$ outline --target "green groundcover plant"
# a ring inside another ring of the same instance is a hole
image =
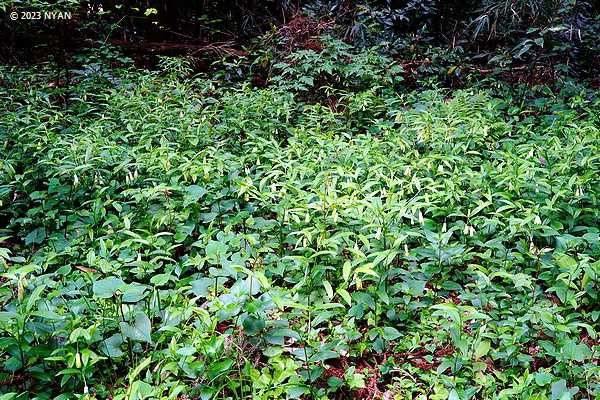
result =
[[[100,61],[71,72],[71,83],[53,82],[53,68],[3,68],[0,107],[0,390],[0,399],[368,399],[599,399],[600,143],[598,93],[566,82],[558,88],[538,87],[524,91],[478,87],[457,91],[405,91],[396,73],[402,68],[373,49],[358,53],[340,46],[319,53],[304,49],[275,66],[274,78],[260,89],[243,82],[233,85],[191,74],[184,61],[167,60],[157,72],[110,68]]]

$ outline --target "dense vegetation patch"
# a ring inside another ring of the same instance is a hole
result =
[[[198,70],[207,71],[212,61],[228,56],[240,56],[266,51],[277,51],[282,44],[287,48],[318,49],[318,36],[325,32],[356,46],[364,48],[384,43],[389,54],[402,60],[417,81],[433,76],[454,88],[468,86],[472,77],[492,76],[515,81],[545,83],[554,82],[566,76],[594,80],[596,87],[600,86],[597,72],[600,67],[600,2],[592,0],[285,0],[213,0],[209,1],[149,0],[108,1],[104,0],[0,0],[0,61],[7,63],[43,62],[49,58],[61,65],[73,65],[73,55],[80,49],[114,44],[129,52],[143,66],[153,65],[154,55],[191,55],[199,60]],[[236,75],[247,75],[247,68],[236,68]],[[270,58],[265,57],[260,64],[268,70]],[[57,19],[55,14],[69,13],[69,18]]]
[[[482,399],[486,398],[563,399],[600,397],[599,371],[600,177],[600,103],[597,93],[567,82],[559,89],[543,87],[518,93],[502,89],[408,92],[400,90],[393,62],[368,51],[338,57],[338,50],[302,50],[276,66],[279,78],[260,90],[245,83],[226,87],[204,76],[189,76],[187,66],[169,59],[163,72],[112,71],[100,62],[72,72],[76,82],[70,87],[52,84],[43,66],[34,71],[4,67],[0,121],[0,350],[3,355],[0,376],[1,398],[199,398],[204,399],[357,398]]]

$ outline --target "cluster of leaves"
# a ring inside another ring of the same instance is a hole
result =
[[[542,0],[497,0],[459,1],[415,0],[399,2],[388,0],[363,1],[350,3],[340,0],[315,0],[306,5],[305,10],[316,18],[335,18],[338,34],[358,45],[367,46],[383,43],[391,43],[391,53],[406,59],[422,60],[429,57],[432,52],[441,56],[441,61],[433,64],[444,71],[427,71],[434,76],[443,77],[446,73],[461,76],[473,69],[490,68],[500,71],[532,63],[551,69],[556,75],[586,76],[594,78],[600,53],[597,40],[600,30],[600,14],[597,2],[586,1]]]
[[[71,73],[77,78],[67,87],[48,86],[52,70],[4,68],[0,122],[0,338],[2,399],[53,398],[175,399],[184,395],[203,399],[358,398],[437,399],[506,398],[569,399],[581,394],[590,398],[600,395],[598,355],[600,247],[600,139],[598,94],[573,85],[556,92],[541,88],[532,100],[499,90],[432,91],[400,94],[381,60],[369,51],[346,59],[350,50],[342,48],[323,52],[341,57],[323,61],[318,53],[297,52],[280,68],[283,78],[260,90],[243,83],[226,88],[204,76],[180,78],[186,63],[167,62],[179,68],[156,73],[111,70],[99,63]],[[317,72],[342,76],[332,95],[345,105],[342,109],[304,100]],[[380,66],[360,75],[355,61]]]
[[[260,53],[267,47],[265,37],[271,37],[278,32],[303,33],[307,51],[322,46],[313,39],[324,31],[361,48],[387,52],[389,57],[401,58],[408,64],[416,87],[434,81],[454,88],[469,86],[467,80],[482,76],[494,75],[508,81],[546,82],[566,76],[597,80],[597,71],[600,66],[600,9],[597,2],[564,0],[479,0],[468,1],[412,0],[408,1],[374,0],[350,1],[340,0],[312,0],[293,2],[286,0],[250,0],[220,1],[173,4],[168,1],[103,2],[98,0],[20,1],[0,0],[0,23],[7,26],[0,36],[4,43],[0,48],[0,58],[13,62],[17,59],[26,62],[53,57],[60,64],[70,64],[70,55],[91,44],[113,42],[124,46],[136,54],[139,61],[148,66],[149,53],[181,54],[187,51],[203,61],[200,68],[206,70],[207,62],[225,55],[241,56],[247,53],[238,48],[245,44],[252,53]],[[8,14],[12,11],[72,11],[72,19],[61,21],[39,19],[11,21]],[[247,60],[237,60],[237,65],[226,73],[235,80]],[[342,49],[341,45],[331,46],[324,42],[324,49]],[[286,56],[294,46],[284,46]],[[306,72],[303,77],[309,79],[313,76]],[[283,57],[275,57],[275,65]]]
[[[280,62],[273,65],[272,77],[270,81],[280,87],[291,91],[308,93],[312,99],[320,99],[333,96],[337,99],[345,99],[349,93],[354,99],[356,94],[366,92],[373,93],[385,90],[395,90],[396,86],[402,81],[402,68],[376,46],[371,48],[357,51],[354,47],[339,40],[326,36],[321,39],[325,49],[318,51],[307,49],[302,49],[294,52],[287,56]]]
[[[33,62],[30,52],[38,53],[42,48],[44,56],[61,57],[64,52],[74,54],[93,43],[114,40],[135,43],[140,41],[181,43],[182,39],[192,45],[247,39],[263,33],[282,16],[292,12],[292,3],[288,0],[238,0],[183,3],[162,0],[146,1],[59,0],[58,0],[0,0],[0,23],[3,27],[0,36],[4,42],[0,50],[0,57],[12,63],[16,59],[26,62]],[[68,18],[57,20],[45,17],[45,13],[60,13],[69,12]],[[9,13],[29,13],[29,17],[12,20]]]

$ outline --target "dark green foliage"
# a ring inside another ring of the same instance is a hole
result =
[[[76,78],[68,85],[49,85],[54,69],[2,68],[0,123],[0,310],[1,391],[10,398],[177,398],[183,395],[200,399],[360,398],[479,399],[564,399],[600,396],[598,356],[598,275],[600,271],[600,141],[598,92],[566,81],[562,86],[518,90],[498,84],[495,89],[406,92],[397,74],[403,68],[375,48],[361,52],[327,37],[324,51],[298,50],[278,64],[268,87],[259,89],[194,75],[185,61],[164,58],[160,72],[111,69],[101,60],[69,73]]]
[[[466,86],[468,79],[500,74],[505,80],[535,83],[554,81],[563,76],[597,79],[597,71],[600,67],[600,6],[598,1],[546,0],[473,0],[466,1],[414,0],[407,1],[377,0],[348,1],[340,0],[291,1],[287,0],[185,1],[136,1],[120,2],[65,0],[57,2],[0,0],[0,23],[7,28],[0,32],[3,44],[0,48],[0,57],[8,62],[52,59],[61,64],[70,64],[70,55],[79,49],[111,42],[130,50],[143,65],[153,62],[153,54],[191,54],[204,61],[213,61],[227,54],[244,54],[241,47],[254,51],[264,50],[266,37],[280,36],[286,32],[314,39],[324,30],[332,36],[364,48],[376,46],[389,55],[401,59],[418,71],[418,80],[432,76],[449,87]],[[68,21],[9,19],[9,12],[68,11],[74,15]],[[307,15],[311,20],[293,24]]]

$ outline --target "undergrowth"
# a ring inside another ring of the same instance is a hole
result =
[[[73,72],[70,83],[52,82],[52,71],[4,68],[0,123],[0,335],[2,400],[17,398],[210,399],[350,398],[423,399],[591,399],[600,396],[598,355],[600,247],[599,228],[600,163],[599,104],[597,93],[566,83],[556,91],[544,87],[520,92],[507,88],[408,92],[375,52],[332,60],[309,49],[278,66],[281,78],[260,89],[245,83],[226,86],[205,76],[187,76],[185,65],[156,72],[111,69],[97,63]],[[379,66],[362,76],[357,61]],[[319,85],[322,72],[335,87]]]

